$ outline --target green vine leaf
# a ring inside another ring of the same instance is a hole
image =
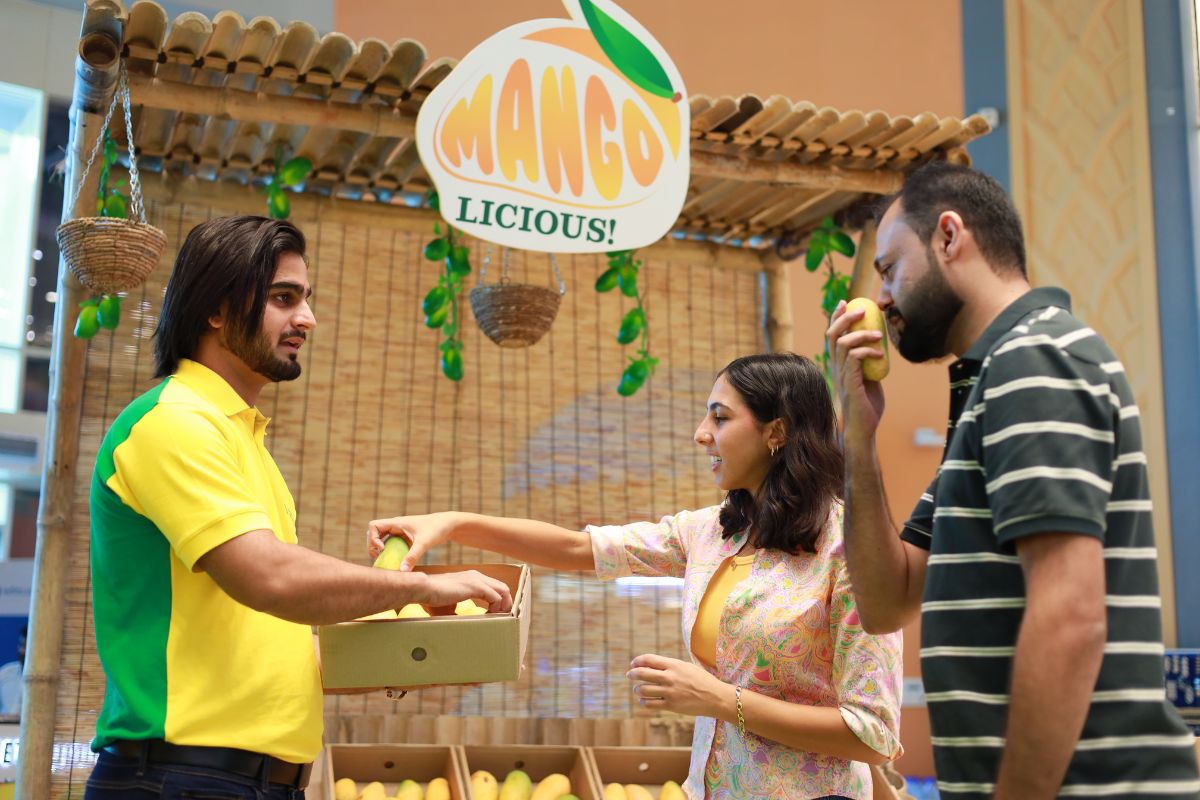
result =
[[[295,157],[286,162],[279,171],[278,176],[282,183],[287,186],[297,186],[307,177],[312,170],[312,163],[308,158],[302,157]]]
[[[463,345],[459,333],[459,307],[458,296],[464,285],[464,280],[471,272],[469,247],[456,243],[456,230],[448,225],[443,237],[440,223],[435,222],[434,227],[435,238],[429,241],[423,249],[424,258],[432,262],[441,262],[442,271],[437,284],[427,292],[421,303],[421,309],[425,317],[425,325],[432,329],[440,329],[443,338],[438,347],[440,368],[445,377],[456,382],[461,381],[464,375]],[[435,190],[430,190],[426,197],[426,204],[435,210],[439,207],[438,195]]]
[[[595,286],[595,291],[602,293],[606,293],[617,287],[618,275],[616,267],[611,267],[607,270],[597,279]]]
[[[815,245],[810,242],[809,248],[806,254],[805,263],[805,267],[808,272],[815,272],[820,266],[825,256],[824,249]]]
[[[833,232],[829,239],[829,246],[834,250],[848,257],[852,257],[855,252],[855,246],[853,241],[847,234],[840,230]]]
[[[853,239],[835,223],[832,217],[825,217],[819,227],[811,233],[805,261],[806,270],[814,273],[824,262],[827,272],[822,288],[821,308],[827,324],[833,312],[841,301],[849,299],[851,276],[839,272],[834,265],[832,254],[836,252],[846,256],[854,256],[856,249]],[[829,391],[834,392],[827,343],[824,352],[814,357],[814,361],[822,368]]]
[[[97,311],[97,321],[100,327],[110,330],[115,330],[119,325],[121,309],[121,299],[119,295],[106,295],[101,299],[96,307]]]
[[[82,308],[79,315],[74,331],[74,335],[78,338],[87,339],[94,337],[100,328],[97,307],[89,305]]]
[[[619,285],[623,295],[635,298],[638,304],[624,314],[616,339],[622,345],[628,345],[640,340],[637,357],[629,357],[629,364],[623,369],[616,393],[625,398],[636,393],[653,373],[660,360],[651,356],[649,350],[649,326],[642,295],[638,288],[637,277],[641,262],[635,259],[633,251],[608,252],[608,269],[597,279],[595,287],[598,292],[608,292]]]

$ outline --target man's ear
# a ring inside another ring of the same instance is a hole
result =
[[[934,250],[942,255],[944,261],[950,261],[962,255],[966,240],[970,235],[966,229],[960,214],[955,211],[948,210],[941,213],[938,219],[934,235]]]
[[[211,328],[218,330],[222,328],[226,325],[228,317],[228,303],[224,302],[221,306],[217,314],[210,316],[207,320]]]

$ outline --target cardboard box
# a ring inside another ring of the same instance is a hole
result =
[[[582,748],[570,746],[534,745],[468,746],[462,747],[464,770],[468,777],[477,770],[489,771],[501,785],[508,773],[515,769],[523,770],[529,775],[535,788],[540,780],[553,773],[562,773],[570,779],[572,793],[582,800],[603,800],[601,789],[596,785],[590,763]]]
[[[647,789],[654,798],[658,798],[663,784],[668,781],[674,781],[682,786],[688,776],[692,749],[684,747],[591,747],[586,749],[601,789],[609,783],[635,784]]]
[[[433,574],[473,569],[507,583],[515,601],[511,612],[470,616],[447,615],[422,618],[364,620],[317,627],[324,687],[333,689],[356,688],[408,687],[517,680],[528,641],[531,610],[531,576],[528,566],[511,564],[425,565],[416,569]]]
[[[334,787],[336,780],[346,777],[355,780],[359,792],[371,781],[383,782],[388,797],[395,795],[398,785],[405,780],[414,780],[421,784],[423,794],[432,778],[443,777],[448,780],[452,800],[469,800],[468,784],[458,748],[450,746],[422,745],[334,744],[326,746],[325,753],[326,770],[322,787],[327,800],[335,800]]]

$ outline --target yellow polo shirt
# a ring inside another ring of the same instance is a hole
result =
[[[163,738],[174,744],[233,747],[267,754],[296,763],[313,761],[321,745],[323,700],[310,628],[253,610],[230,597],[206,573],[195,571],[196,562],[216,546],[255,529],[270,529],[283,542],[296,544],[295,503],[263,440],[268,421],[257,409],[247,405],[226,381],[202,364],[184,359],[176,373],[133,402],[117,417],[100,447],[91,488],[91,561],[96,641],[108,684],[92,747],[97,750],[117,739]]]

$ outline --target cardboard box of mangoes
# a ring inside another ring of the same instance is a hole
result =
[[[387,614],[355,621],[317,627],[324,687],[331,689],[398,688],[517,680],[528,642],[531,607],[531,573],[527,565],[514,564],[419,565],[416,570],[433,574],[473,569],[507,583],[515,603],[509,613],[488,613],[478,604],[466,601],[448,613],[429,614],[439,610],[410,605],[400,610],[398,617]]]
[[[326,746],[326,764],[323,791],[327,800],[469,800],[470,795],[459,749],[452,746],[418,745],[376,745],[335,744]]]
[[[497,800],[501,797],[523,800],[604,800],[582,747],[570,746],[530,745],[478,746],[468,745],[461,748],[463,764],[469,780],[470,800]]]
[[[684,747],[588,747],[586,752],[604,793],[605,800],[686,800],[681,787],[688,776],[692,749]]]

